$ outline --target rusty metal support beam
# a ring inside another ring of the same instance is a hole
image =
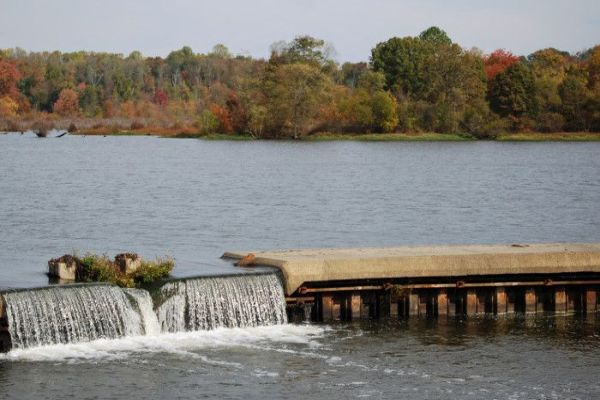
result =
[[[503,281],[495,282],[462,282],[452,283],[430,284],[399,284],[394,286],[400,289],[417,289],[466,288],[495,287],[506,287],[529,286],[544,286],[567,285],[596,285],[600,284],[600,280],[586,280],[568,281],[570,280],[560,281],[545,280],[543,281],[517,281],[501,282]]]
[[[558,313],[565,313],[567,310],[567,297],[565,289],[565,288],[560,287],[562,288],[556,288],[555,293],[555,312]]]
[[[419,295],[416,293],[410,293],[409,298],[409,315],[412,316],[418,316],[419,314]]]
[[[328,321],[333,319],[333,296],[331,295],[324,294],[322,297],[322,311],[323,315],[322,316],[324,321]]]
[[[526,290],[525,295],[525,312],[528,313],[535,313],[536,311],[537,300],[535,290],[536,289],[530,288]]]
[[[586,292],[586,312],[588,313],[592,313],[597,311],[597,290],[595,289],[588,289]]]
[[[400,289],[437,289],[460,288],[507,287],[534,286],[591,285],[600,285],[600,280],[567,280],[555,281],[548,279],[547,280],[531,281],[525,281],[471,282],[465,282],[461,281],[454,283],[424,284],[396,284],[392,285],[388,283],[381,285],[349,286],[332,287],[314,288],[302,287],[297,290],[299,294],[345,291],[388,290],[393,287]]]
[[[339,287],[317,288],[312,288],[302,287],[298,289],[299,294],[316,293],[330,292],[345,291],[355,291],[378,290],[384,290],[386,289],[385,285],[374,285],[370,286],[361,286]]]
[[[503,288],[497,288],[496,291],[497,314],[501,315],[507,313],[508,297],[505,289]]]
[[[437,295],[437,312],[438,316],[444,316],[448,315],[448,294],[446,289],[440,289]]]
[[[477,294],[474,290],[471,290],[467,291],[466,299],[467,303],[466,308],[466,314],[469,316],[477,314]]]
[[[303,296],[301,297],[286,297],[286,303],[291,304],[295,304],[310,303],[314,302],[315,298],[312,296]]]
[[[361,297],[359,293],[353,293],[351,299],[351,310],[352,320],[357,320],[361,318]]]

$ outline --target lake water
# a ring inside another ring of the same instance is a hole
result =
[[[366,246],[449,243],[600,242],[600,143],[372,143],[218,142],[137,137],[65,137],[58,140],[10,134],[0,136],[0,287],[44,286],[47,259],[74,251],[109,253],[133,251],[145,256],[174,255],[179,276],[232,272],[234,268],[218,259],[224,251],[314,247]],[[9,353],[0,359],[0,398],[298,398],[322,396],[333,398],[404,398],[591,399],[600,397],[600,329],[597,318],[562,317],[437,321],[384,322],[341,325],[294,325],[172,334],[32,349]]]

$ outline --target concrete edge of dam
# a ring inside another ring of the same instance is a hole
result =
[[[600,273],[600,243],[554,243],[548,244],[467,245],[413,246],[370,248],[314,249],[255,252],[226,252],[222,257],[239,260],[250,253],[255,255],[254,264],[279,268],[283,272],[286,282],[286,295],[292,295],[306,282],[322,282],[346,280],[350,281],[389,278],[421,278],[538,274],[574,273],[585,272]]]
[[[527,313],[588,313],[597,311],[600,285],[600,243],[539,243],[533,244],[410,246],[395,247],[287,250],[250,252],[226,252],[222,257],[237,260],[251,260],[251,265],[276,267],[282,271],[288,304],[298,320],[347,320],[369,318],[391,317]]]

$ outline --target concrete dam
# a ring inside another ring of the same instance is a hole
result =
[[[0,292],[0,350],[29,347],[175,332],[284,324],[288,322],[350,321],[364,319],[428,317],[439,318],[490,315],[548,313],[597,313],[600,282],[600,243],[584,244],[536,244],[480,245],[288,250],[257,252],[227,252],[222,256],[244,268],[257,268],[254,273],[170,279],[148,290],[124,289],[108,284],[63,284],[31,289],[17,289]]]
[[[292,320],[301,320],[309,317],[316,321],[341,320],[347,321],[364,318],[435,316],[522,313],[590,313],[598,311],[598,289],[600,285],[600,243],[558,243],[546,244],[412,246],[375,248],[319,249],[254,252],[227,252],[222,257],[238,260],[251,259],[251,265],[263,265],[278,268],[283,273],[286,297]]]

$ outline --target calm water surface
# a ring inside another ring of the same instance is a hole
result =
[[[415,244],[573,241],[600,242],[600,143],[368,143],[214,142],[143,137],[69,137],[42,140],[26,135],[0,135],[0,288],[44,285],[47,259],[75,250],[113,253],[132,250],[146,257],[167,254],[176,257],[178,275],[214,274],[232,270],[217,258],[227,250]],[[596,316],[440,321],[424,321],[342,325],[297,325],[175,334],[42,348],[10,353],[0,359],[0,398],[303,398],[308,397],[349,398],[600,399],[600,329]]]

